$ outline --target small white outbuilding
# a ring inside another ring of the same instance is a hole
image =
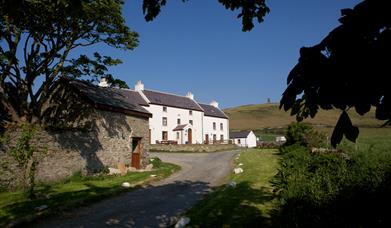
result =
[[[257,138],[253,131],[242,131],[238,132],[231,132],[230,134],[230,138],[233,142],[235,144],[239,146],[244,147],[252,148],[257,146]]]

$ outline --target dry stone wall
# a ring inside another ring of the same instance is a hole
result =
[[[54,130],[38,130],[32,141],[34,146],[38,148],[40,152],[35,155],[39,163],[37,170],[36,177],[37,181],[46,183],[64,179],[79,171],[85,174],[89,174],[101,171],[104,167],[117,167],[120,162],[130,166],[131,162],[131,129],[132,131],[132,136],[142,138],[143,150],[142,157],[142,167],[145,167],[148,163],[149,137],[148,128],[148,119],[125,115],[121,113],[97,110],[94,110],[88,118],[89,123],[85,129],[76,131],[68,130],[52,131]],[[4,164],[0,169],[2,185],[16,185],[20,184],[22,172],[17,166],[15,160],[5,152],[0,150],[0,161]],[[8,132],[11,145],[16,143],[16,140],[20,134],[21,130],[17,128]]]
[[[218,145],[206,144],[195,144],[187,145],[185,144],[175,145],[155,144],[151,144],[149,150],[152,152],[211,152],[222,151],[235,150],[240,148],[233,144],[222,144]]]

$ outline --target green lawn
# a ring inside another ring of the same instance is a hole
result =
[[[4,192],[0,192],[0,226],[8,223],[14,220],[28,220],[35,217],[35,216],[58,212],[64,209],[90,203],[111,196],[119,194],[119,193],[132,190],[149,181],[164,178],[179,170],[180,166],[166,163],[159,163],[156,170],[145,172],[135,172],[129,173],[123,176],[111,176],[89,177],[84,177],[79,175],[75,175],[68,181],[64,183],[59,183],[51,185],[43,185],[36,188],[37,199],[33,200],[28,199],[24,191]],[[47,210],[43,212],[36,212],[35,208],[42,205],[47,205],[51,210]],[[129,182],[132,187],[127,189],[120,186],[124,182]],[[153,173],[157,177],[150,177]]]
[[[190,227],[238,227],[271,226],[271,216],[277,205],[277,200],[273,194],[270,181],[277,172],[279,156],[277,150],[271,149],[253,149],[242,152],[239,158],[235,163],[237,168],[241,162],[244,172],[239,174],[231,174],[228,178],[226,182],[235,181],[237,184],[235,188],[225,186],[221,186],[217,188],[203,200],[194,206],[187,214],[191,219]]]

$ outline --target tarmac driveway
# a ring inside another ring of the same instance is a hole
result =
[[[157,156],[166,162],[174,163],[181,166],[182,170],[174,174],[168,178],[145,187],[116,197],[101,201],[88,207],[77,208],[73,212],[58,218],[45,219],[32,224],[33,227],[165,227],[174,223],[179,215],[187,210],[211,190],[211,187],[221,184],[224,178],[232,170],[233,160],[237,152],[231,151],[226,152],[206,153],[151,153],[151,157]]]

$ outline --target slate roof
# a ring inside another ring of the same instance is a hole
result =
[[[180,131],[184,129],[188,124],[181,124],[183,125],[179,125],[174,128],[173,131]]]
[[[239,132],[230,132],[229,136],[231,137],[229,138],[247,138],[247,137],[250,133],[252,131],[241,131]]]
[[[151,104],[154,104],[166,106],[180,108],[198,111],[203,111],[201,107],[193,100],[187,97],[166,93],[155,91],[147,90],[143,90],[144,95],[147,97]]]
[[[215,107],[211,105],[199,103],[199,104],[204,111],[204,115],[207,116],[222,118],[228,119],[228,118],[223,111],[222,111],[218,108]]]
[[[137,100],[128,99],[134,96],[132,94],[128,97],[125,95],[130,93],[124,93],[123,94],[124,90],[120,89],[105,87],[101,87],[90,84],[89,83],[77,80],[73,80],[69,82],[74,88],[88,99],[96,108],[101,109],[133,115],[140,115],[146,117],[150,117],[153,115],[138,104]]]
[[[138,92],[128,89],[121,89],[120,92],[126,97],[130,100],[140,105],[145,106],[149,106],[149,105],[142,97]]]

